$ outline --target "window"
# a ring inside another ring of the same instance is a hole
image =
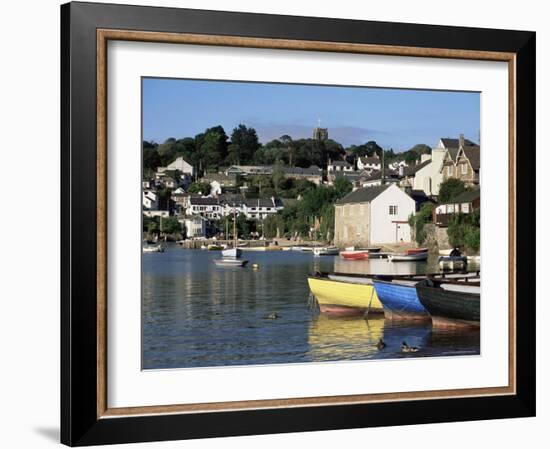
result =
[[[448,176],[452,176],[452,167],[453,166],[449,165],[447,167],[447,174]]]
[[[467,169],[467,164],[465,163],[463,163],[461,167],[461,171],[463,175],[467,174],[468,170]]]
[[[389,208],[389,215],[397,215],[398,211],[398,206],[394,205],[390,205]]]

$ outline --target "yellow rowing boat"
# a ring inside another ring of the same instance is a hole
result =
[[[311,276],[307,278],[310,290],[316,298],[320,308],[321,313],[344,315],[362,314],[369,310],[369,313],[383,313],[383,307],[372,284],[336,281],[326,278],[315,276]]]

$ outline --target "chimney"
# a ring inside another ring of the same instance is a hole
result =
[[[464,136],[465,135],[461,134],[459,136],[459,148],[463,148],[464,146]]]
[[[404,176],[404,169],[403,165],[399,165],[399,176],[402,177]]]

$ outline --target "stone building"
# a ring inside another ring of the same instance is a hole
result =
[[[394,184],[384,184],[378,186],[361,188],[350,193],[335,204],[335,233],[334,240],[336,245],[340,247],[353,246],[366,246],[388,243],[411,242],[411,231],[408,221],[409,216],[415,213],[415,201],[406,193]]]

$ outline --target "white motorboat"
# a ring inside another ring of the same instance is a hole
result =
[[[242,254],[242,250],[239,248],[234,247],[223,250],[222,251],[222,257],[225,258],[239,258]]]
[[[144,253],[163,252],[164,252],[164,249],[162,245],[160,244],[158,245],[151,245],[143,246],[142,250],[143,250]]]
[[[224,258],[220,259],[214,259],[214,263],[218,266],[225,267],[244,267],[248,262],[248,260],[239,259],[235,258]]]

